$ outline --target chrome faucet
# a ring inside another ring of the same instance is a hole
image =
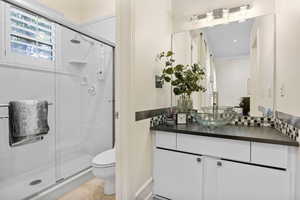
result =
[[[213,114],[214,118],[217,118],[218,114],[218,92],[213,92]]]

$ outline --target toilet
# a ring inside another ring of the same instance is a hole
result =
[[[93,174],[100,179],[104,181],[104,194],[106,195],[110,195],[115,194],[115,149],[111,149],[111,150],[106,151],[97,155],[92,161]]]

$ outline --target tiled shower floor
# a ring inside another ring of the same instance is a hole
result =
[[[68,193],[67,193],[57,200],[116,200],[115,195],[109,195],[111,196],[104,195],[103,185],[103,181],[96,178],[95,178],[91,180],[81,185],[81,186],[74,190]]]

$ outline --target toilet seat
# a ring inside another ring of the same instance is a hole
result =
[[[92,166],[97,167],[103,168],[107,167],[111,167],[115,166],[115,150],[113,149],[106,151],[97,155],[92,161]]]

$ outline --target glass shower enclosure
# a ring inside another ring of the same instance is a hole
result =
[[[6,38],[6,42],[0,41],[0,48],[11,50],[9,54],[0,56],[0,104],[7,105],[10,101],[29,100],[45,100],[51,103],[48,108],[48,120],[50,131],[39,141],[18,146],[10,146],[9,141],[9,118],[8,107],[0,107],[0,199],[7,200],[20,200],[38,193],[81,172],[90,168],[93,157],[100,153],[113,147],[113,87],[114,47],[101,41],[51,21],[56,29],[52,36],[55,40],[50,48],[49,41],[44,41],[39,38],[32,38],[28,36],[27,31],[37,35],[39,29],[47,31],[47,21],[33,13],[0,1],[0,10],[5,11],[0,13],[0,33]],[[53,65],[41,64],[43,59],[52,60]],[[27,59],[32,53],[27,52],[41,53],[33,59]],[[8,59],[15,56],[15,58],[24,57],[24,60]],[[13,29],[19,34],[12,34]],[[41,51],[35,51],[34,48],[41,49]],[[34,19],[38,19],[36,24]]]

